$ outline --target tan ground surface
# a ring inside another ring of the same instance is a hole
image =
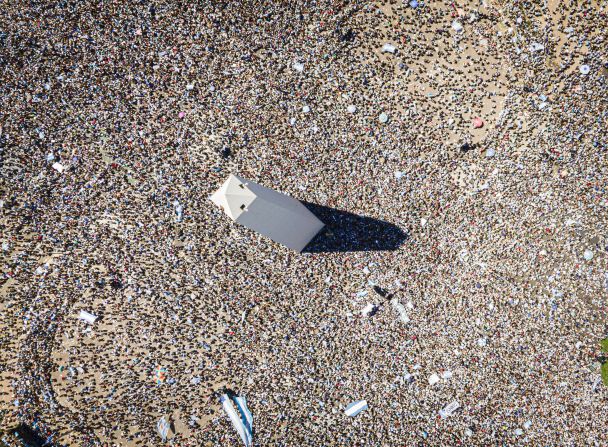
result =
[[[85,445],[90,441],[123,446],[162,445],[154,426],[161,415],[171,415],[177,431],[171,445],[240,445],[214,394],[224,386],[246,393],[255,417],[257,446],[410,445],[424,441],[430,445],[518,445],[581,445],[601,440],[606,391],[598,385],[597,341],[606,333],[606,160],[597,142],[605,143],[605,68],[606,4],[591,1],[594,23],[585,23],[582,12],[552,0],[527,9],[508,2],[430,2],[416,10],[396,1],[311,7],[301,25],[287,6],[276,6],[277,24],[257,21],[265,9],[244,4],[244,13],[221,13],[258,28],[255,43],[244,32],[216,32],[213,13],[175,7],[159,8],[158,30],[183,22],[184,36],[175,30],[149,41],[135,34],[140,18],[113,32],[136,47],[119,47],[84,14],[73,21],[97,40],[98,54],[75,60],[83,74],[76,85],[54,87],[71,92],[38,109],[34,104],[41,77],[57,78],[59,61],[23,69],[34,88],[3,91],[2,104],[15,118],[0,113],[0,136],[7,134],[11,144],[4,150],[0,241],[11,244],[1,255],[3,279],[0,285],[0,408],[5,426],[37,416],[62,445]],[[399,250],[296,255],[232,224],[205,200],[230,171],[308,201],[392,221],[411,236]],[[396,290],[412,321],[405,327],[386,309],[368,321],[355,316],[373,296],[372,282]],[[35,128],[44,128],[56,147],[63,144],[62,162],[78,155],[85,162],[61,178],[43,162],[49,147],[33,145]],[[365,395],[371,409],[353,422],[341,416],[344,405]],[[128,68],[121,79],[86,71],[94,61],[102,71],[106,58]],[[43,31],[11,10],[0,17],[44,41]],[[48,196],[33,218],[7,205],[15,190],[21,205]],[[458,417],[438,422],[435,413],[453,398],[464,406]],[[171,204],[175,198],[186,204],[188,219],[176,225]],[[428,375],[450,369],[456,379],[427,387]],[[81,309],[96,313],[102,320],[89,327],[75,317]],[[354,42],[342,45],[331,27],[354,30]],[[419,371],[414,389],[401,386],[404,371]],[[173,383],[155,384],[154,371],[165,366]],[[18,57],[3,74],[4,86],[19,73]],[[238,149],[228,160],[218,159],[218,148],[231,144]],[[580,78],[580,65],[593,60],[590,78]],[[543,41],[542,56],[529,52],[530,43]],[[156,88],[134,81],[144,71]],[[534,423],[521,437],[513,432],[529,420]],[[380,52],[386,42],[397,46],[396,55]],[[295,59],[306,62],[300,76],[291,67]],[[293,25],[294,41],[278,44]],[[377,122],[381,110],[390,116],[386,127]],[[582,253],[591,247],[596,256],[585,263]],[[129,66],[117,56],[127,61],[147,57],[139,66]],[[485,121],[479,130],[470,125],[475,116]],[[465,27],[458,35],[451,26],[456,19]],[[121,288],[108,286],[113,277],[121,277]],[[546,108],[539,110],[540,94],[548,96]],[[474,148],[465,154],[459,149],[467,141]],[[100,91],[86,92],[95,82],[104,86]],[[310,116],[301,112],[303,103],[312,105]],[[348,104],[357,104],[357,114],[346,113]],[[395,170],[407,173],[402,181],[395,180]],[[199,419],[198,427],[188,425],[192,415]],[[196,84],[191,97],[184,86]],[[196,32],[210,37],[195,41]]]

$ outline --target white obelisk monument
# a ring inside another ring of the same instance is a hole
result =
[[[291,197],[253,182],[231,174],[224,184],[209,198],[219,207],[234,221],[298,252],[302,251],[305,247],[325,225],[299,201]]]

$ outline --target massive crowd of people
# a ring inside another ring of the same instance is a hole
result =
[[[254,446],[548,445],[603,445],[606,389],[600,381],[598,340],[606,336],[608,165],[606,161],[608,58],[606,54],[607,6],[602,2],[512,1],[330,1],[266,2],[66,1],[15,2],[0,9],[0,265],[0,424],[26,423],[52,444],[76,446],[241,445],[217,398],[224,388],[244,395],[253,414]],[[231,172],[323,208],[328,227],[310,250],[297,254],[234,223],[208,199]],[[352,419],[343,413],[347,404],[365,399],[370,407]],[[174,422],[168,441],[162,441],[156,424],[163,415]],[[77,317],[81,309],[99,317],[92,325]],[[449,417],[438,412],[455,400],[460,406]],[[370,303],[376,312],[360,313]]]

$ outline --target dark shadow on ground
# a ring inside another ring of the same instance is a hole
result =
[[[19,445],[35,447],[40,447],[48,445],[44,437],[39,434],[36,430],[25,424],[21,423],[20,425],[13,430],[9,430],[9,435],[15,436],[13,438],[7,437],[6,439],[9,441],[16,441],[15,445]],[[4,444],[0,442],[0,445],[4,445]]]
[[[307,202],[301,202],[326,225],[304,249],[303,253],[343,252],[360,251],[392,251],[398,249],[407,239],[409,235],[395,225],[385,221],[369,217],[361,216],[345,211]]]

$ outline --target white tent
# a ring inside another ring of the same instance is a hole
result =
[[[218,206],[234,221],[298,252],[302,251],[318,232],[323,228],[324,224],[298,200],[240,177],[231,174],[222,186],[211,196],[211,200]]]

